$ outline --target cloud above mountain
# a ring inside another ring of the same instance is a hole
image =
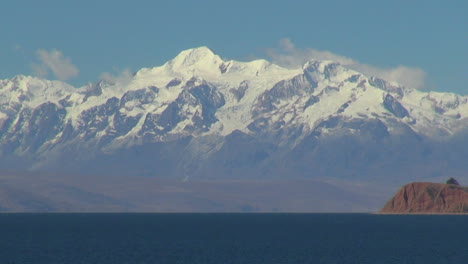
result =
[[[369,76],[373,76],[384,79],[388,81],[393,81],[410,88],[421,89],[425,88],[425,82],[427,74],[420,68],[404,66],[402,65],[392,68],[383,68],[361,63],[351,58],[336,54],[329,51],[322,51],[311,48],[301,49],[297,48],[289,38],[284,38],[279,41],[279,46],[276,48],[271,48],[267,49],[267,56],[269,56],[273,62],[282,66],[292,68],[300,66],[312,59],[323,60],[330,60],[338,62],[347,67],[363,73]]]
[[[78,76],[79,72],[78,68],[73,64],[69,58],[65,57],[61,51],[54,49],[49,51],[42,49],[36,51],[38,62],[31,65],[34,72],[37,76],[44,77],[51,73],[59,80],[67,80],[74,77]]]
[[[121,70],[115,69],[116,73],[116,74],[105,72],[100,75],[100,79],[112,84],[118,84],[122,86],[128,85],[133,77],[133,75],[130,69],[125,69]]]

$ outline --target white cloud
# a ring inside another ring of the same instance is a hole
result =
[[[267,55],[271,58],[273,62],[282,66],[291,68],[300,67],[308,61],[312,59],[325,60],[330,60],[338,62],[342,65],[360,72],[366,75],[381,78],[390,81],[396,82],[409,88],[423,89],[425,85],[426,74],[422,69],[413,67],[403,66],[401,65],[394,68],[381,68],[366,64],[364,64],[350,58],[333,53],[329,51],[322,51],[310,48],[302,49],[296,48],[293,42],[288,38],[284,38],[279,41],[279,48],[273,48],[267,49]]]
[[[34,73],[39,76],[43,77],[47,76],[51,72],[58,80],[66,80],[78,76],[79,72],[76,66],[72,64],[70,59],[64,56],[59,50],[53,49],[49,52],[42,49],[37,50],[37,56],[40,63],[33,63],[32,66]]]
[[[103,73],[100,75],[100,79],[112,84],[118,84],[124,86],[128,84],[132,80],[133,76],[132,72],[131,73],[130,69],[125,69],[121,71],[115,70],[119,73],[116,75],[107,72]]]
[[[301,66],[311,59],[326,60],[332,60],[340,63],[344,65],[348,65],[357,63],[355,61],[349,58],[335,54],[331,52],[327,51],[321,51],[314,49],[310,48],[304,49],[297,49],[290,39],[284,38],[279,41],[279,49],[267,49],[267,55],[272,58],[273,62],[281,65],[287,67],[296,67]]]
[[[349,67],[370,76],[374,76],[385,80],[392,81],[396,82],[409,88],[421,89],[425,89],[425,82],[427,75],[422,69],[400,65],[394,68],[384,69],[364,64],[356,64],[352,65],[349,65]]]
[[[32,63],[31,66],[33,70],[35,75],[41,77],[46,77],[48,74],[48,69],[44,65]]]

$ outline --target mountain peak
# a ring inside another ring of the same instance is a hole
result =
[[[214,66],[219,67],[217,66],[224,61],[210,49],[204,46],[201,47],[185,50],[181,52],[172,60],[167,63],[174,70],[180,70],[184,68],[194,68],[208,70]]]
[[[198,56],[202,57],[207,56],[215,56],[216,54],[209,48],[205,46],[201,46],[199,47],[193,48],[181,51],[178,56],[188,56],[186,55],[194,56]]]

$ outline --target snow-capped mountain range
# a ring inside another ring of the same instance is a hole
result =
[[[102,81],[79,88],[60,81],[52,81],[20,75],[0,82],[0,165],[5,168],[94,171],[98,172],[113,171],[185,178],[190,177],[225,177],[281,174],[307,176],[312,168],[317,176],[336,176],[344,171],[350,175],[362,171],[375,172],[383,164],[390,167],[410,163],[413,170],[440,154],[438,144],[446,145],[459,140],[468,126],[468,97],[450,93],[428,92],[417,90],[360,73],[332,61],[312,60],[297,69],[287,69],[264,60],[245,62],[223,59],[204,46],[184,51],[162,66],[142,69],[128,78],[118,78],[114,81]],[[458,157],[437,167],[441,171],[452,163],[458,164]]]

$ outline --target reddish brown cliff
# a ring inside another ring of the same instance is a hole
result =
[[[442,184],[422,182],[416,182],[405,185],[401,188],[392,199],[388,201],[380,213],[412,213],[433,214],[468,213],[468,188],[450,184]]]

